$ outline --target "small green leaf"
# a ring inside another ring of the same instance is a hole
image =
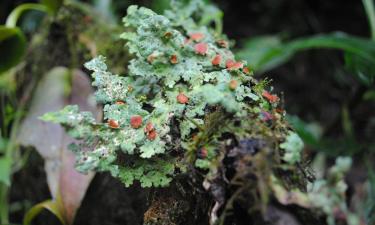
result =
[[[222,23],[223,15],[224,15],[222,11],[220,9],[213,5],[206,5],[202,14],[203,15],[199,23],[200,25],[205,26],[209,26],[211,22],[214,22],[215,24],[215,29],[217,34],[221,34],[223,26],[223,21]]]
[[[375,90],[368,90],[363,96],[363,100],[368,101],[374,101],[375,99]]]
[[[237,52],[239,57],[245,59],[250,63],[250,67],[255,71],[260,72],[264,72],[272,69],[286,62],[291,58],[292,54],[282,43],[281,39],[277,36],[273,36],[262,36],[250,39],[245,43],[245,47],[241,51]]]
[[[0,154],[4,154],[5,152],[6,147],[9,141],[8,139],[1,137],[0,138]]]
[[[355,76],[363,85],[370,86],[374,82],[375,78],[375,70],[374,63],[365,58],[359,56],[352,53],[347,52],[345,55],[345,65],[346,69],[352,72]]]
[[[280,148],[284,149],[285,151],[283,158],[285,161],[291,164],[295,164],[295,163],[300,161],[301,159],[301,153],[304,145],[302,140],[301,139],[296,133],[289,131],[289,133],[287,137],[286,136],[286,140],[284,143],[280,144]]]
[[[18,28],[11,28],[3,26],[0,26],[0,52],[3,54],[0,54],[0,74],[1,74],[11,68],[18,64],[22,59],[25,53],[26,47],[26,39],[22,31]]]
[[[306,144],[316,148],[320,148],[320,140],[322,133],[322,129],[318,124],[314,123],[307,123],[298,117],[294,115],[287,115],[287,121],[292,125],[296,132],[303,140]]]
[[[371,36],[374,41],[375,39],[375,11],[374,4],[373,0],[362,0],[362,2],[364,6],[368,19],[371,31]]]
[[[350,118],[349,110],[347,106],[344,106],[342,109],[342,126],[346,136],[349,137],[353,137],[353,127],[352,122]]]
[[[162,14],[165,10],[170,8],[170,1],[168,0],[156,0],[152,1],[152,3],[151,8],[156,12],[160,14]]]
[[[46,6],[42,4],[34,3],[26,3],[18,6],[14,9],[12,11],[7,18],[6,22],[6,26],[12,28],[16,27],[17,25],[18,20],[25,11],[32,10],[43,11],[41,12],[51,13],[51,10]]]

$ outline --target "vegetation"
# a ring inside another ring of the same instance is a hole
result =
[[[51,222],[64,224],[103,223],[94,218],[82,219],[79,209],[90,197],[89,192],[85,195],[95,172],[106,172],[122,182],[121,189],[136,190],[138,194],[129,195],[126,209],[134,215],[120,214],[128,224],[244,224],[244,220],[252,224],[374,224],[374,202],[373,142],[352,120],[355,106],[364,102],[372,108],[373,100],[375,40],[337,32],[287,41],[278,36],[263,36],[244,41],[242,47],[233,51],[234,44],[223,32],[222,12],[212,3],[199,0],[186,1],[155,1],[157,13],[145,7],[129,5],[122,26],[116,23],[116,13],[98,1],[92,4],[102,10],[95,13],[89,4],[73,1],[45,1],[20,5],[9,16],[5,26],[0,27],[0,50],[11,52],[0,64],[2,116],[0,143],[0,224],[9,224],[9,215],[18,209],[9,199],[13,190],[17,190],[17,176],[28,171],[29,165],[41,166],[31,149],[35,149],[44,160],[44,168],[51,200],[39,199],[35,203],[18,203],[24,224],[43,223],[43,208],[48,210],[59,219]],[[359,87],[352,98],[345,102],[338,118],[326,128],[286,113],[284,95],[276,95],[269,78],[260,79],[259,74],[272,70],[291,60],[299,52],[318,48],[338,49],[344,53],[345,68]],[[47,13],[37,33],[29,37],[16,23],[25,10],[35,10]],[[358,168],[357,159],[366,161],[363,181],[351,182],[349,178]],[[375,9],[372,0],[362,1],[374,34]],[[370,127],[373,117],[369,116],[366,120]],[[42,183],[34,178],[35,188]],[[28,78],[27,74],[35,74],[35,78]],[[98,187],[106,184],[95,182]],[[91,72],[91,78],[84,73]]]

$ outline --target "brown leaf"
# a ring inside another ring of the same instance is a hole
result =
[[[72,224],[77,210],[94,175],[93,172],[85,175],[79,173],[74,169],[75,159],[73,153],[68,150],[67,146],[74,141],[72,138],[68,137],[61,126],[51,123],[43,122],[37,118],[47,112],[56,111],[61,109],[67,104],[78,104],[81,110],[90,111],[99,118],[101,112],[96,106],[95,101],[90,96],[94,93],[87,75],[80,71],[74,70],[72,76],[73,82],[70,99],[65,94],[65,90],[68,79],[69,81],[70,72],[67,68],[57,67],[48,72],[40,82],[34,94],[29,111],[21,126],[18,140],[22,145],[35,147],[38,152],[45,160],[45,170],[47,174],[47,180],[51,194],[55,200],[60,193],[64,207],[65,218],[68,224]]]
[[[288,191],[282,186],[275,176],[271,176],[270,182],[269,185],[270,185],[274,195],[279,202],[284,205],[286,205],[295,204],[305,208],[308,208],[312,206],[312,204],[307,194],[300,191],[301,190],[296,190]]]

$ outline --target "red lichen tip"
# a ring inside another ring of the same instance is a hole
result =
[[[117,105],[124,105],[125,103],[125,102],[121,100],[118,100],[114,103]]]
[[[218,45],[219,46],[223,48],[228,48],[229,46],[228,42],[225,40],[217,40],[216,42]]]
[[[113,129],[119,128],[119,124],[116,120],[112,119],[109,119],[107,123],[109,124],[107,125],[111,128],[115,128]]]
[[[243,71],[245,74],[249,74],[250,72],[250,71],[248,67],[244,67],[243,70]]]
[[[229,70],[237,70],[243,68],[243,63],[241,62],[237,62],[233,60],[229,59],[226,62],[226,68]]]
[[[183,104],[187,104],[189,99],[188,98],[185,94],[181,93],[177,95],[177,99],[178,103]]]
[[[152,141],[156,139],[157,135],[157,132],[155,130],[151,130],[147,135],[147,138]]]
[[[244,65],[242,62],[236,62],[234,65],[234,69],[242,69]]]
[[[208,49],[208,45],[205,43],[199,43],[197,44],[196,44],[194,48],[195,48],[195,51],[197,54],[204,55],[206,54]]]
[[[218,54],[213,58],[212,63],[213,66],[217,66],[220,65],[221,60],[221,56],[222,55]]]
[[[154,130],[155,129],[153,124],[150,122],[149,121],[146,125],[144,131],[145,129],[145,133],[148,133]]]
[[[198,155],[198,158],[204,159],[207,158],[208,154],[208,152],[206,148],[204,147],[203,147],[199,149],[198,153],[197,157]]]
[[[276,112],[282,114],[285,112],[284,109],[280,108],[276,108]]]
[[[231,68],[234,66],[235,62],[234,60],[228,59],[226,62],[226,68],[230,69]]]
[[[278,101],[279,101],[279,97],[277,95],[273,95],[271,94],[267,91],[263,91],[262,96],[268,100],[269,102],[274,103]]]
[[[239,83],[235,80],[231,80],[229,84],[229,88],[232,90],[235,90],[237,88],[238,84]]]
[[[202,40],[205,36],[203,33],[197,32],[198,33],[194,33],[190,34],[191,41],[192,40],[198,42]]]
[[[144,130],[146,134],[148,139],[152,141],[153,139],[154,141],[157,135],[157,133],[155,129],[153,124],[150,122],[148,122],[145,127]]]
[[[142,123],[142,119],[143,120],[141,116],[137,115],[133,116],[130,119],[130,123],[131,127],[136,129],[140,127],[141,127]]]
[[[164,33],[164,37],[168,39],[172,37],[172,32],[168,31]]]
[[[177,64],[178,62],[178,60],[177,55],[171,55],[170,60],[171,63],[173,64]]]

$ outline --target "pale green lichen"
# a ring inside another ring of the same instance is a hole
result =
[[[294,164],[300,161],[301,159],[301,153],[303,149],[304,145],[304,144],[301,138],[295,132],[289,131],[288,135],[286,138],[285,142],[284,142],[280,144],[280,148],[285,150],[285,152],[283,156],[283,158],[286,162],[290,164]]]
[[[344,220],[349,225],[357,225],[361,224],[359,216],[362,212],[353,212],[348,206],[346,197],[347,185],[344,179],[346,174],[350,169],[352,161],[350,157],[338,157],[335,164],[330,168],[326,178],[317,179],[308,185],[306,193],[296,189],[288,191],[282,186],[280,181],[274,176],[270,177],[272,181],[271,186],[275,196],[279,201],[281,203],[286,205],[293,204],[306,208],[316,209],[325,214],[327,223],[329,225],[337,225],[337,219]]]
[[[327,224],[332,225],[336,225],[336,217],[338,213],[342,213],[346,216],[346,220],[349,225],[357,225],[361,223],[358,216],[351,212],[346,202],[345,194],[347,190],[347,185],[344,180],[344,176],[346,172],[350,169],[352,162],[351,157],[338,157],[334,166],[330,168],[329,173],[327,179],[320,179],[313,182],[309,187],[308,196],[313,207],[321,209],[327,216]]]
[[[261,98],[258,93],[253,92],[250,86],[251,75],[245,70],[246,62],[236,61],[233,53],[229,50],[226,38],[203,25],[209,23],[208,18],[202,16],[205,7],[202,1],[195,0],[187,4],[175,1],[172,5],[172,9],[166,12],[165,16],[156,14],[148,8],[130,6],[123,21],[128,31],[120,36],[126,40],[128,49],[136,57],[130,61],[127,75],[116,75],[109,72],[103,56],[98,57],[85,64],[86,68],[92,71],[93,84],[97,89],[95,94],[97,102],[104,105],[104,123],[96,122],[88,112],[79,112],[77,106],[68,106],[61,111],[47,114],[41,117],[45,120],[63,124],[74,138],[82,140],[80,144],[72,144],[71,149],[77,154],[77,170],[84,172],[91,170],[108,171],[114,176],[119,178],[128,186],[138,179],[143,187],[167,185],[174,173],[175,161],[168,153],[172,151],[182,151],[187,144],[182,144],[191,139],[192,132],[197,128],[197,124],[203,124],[205,114],[213,107],[222,107],[225,111],[234,115],[245,115],[249,102],[255,102]],[[136,116],[143,118],[141,122],[136,128],[131,121]],[[206,158],[195,163],[200,167],[208,162]],[[219,54],[221,61],[216,63],[211,62]],[[193,15],[201,15],[197,20],[192,20]],[[228,65],[229,60],[237,65]],[[200,38],[193,38],[198,34]]]

